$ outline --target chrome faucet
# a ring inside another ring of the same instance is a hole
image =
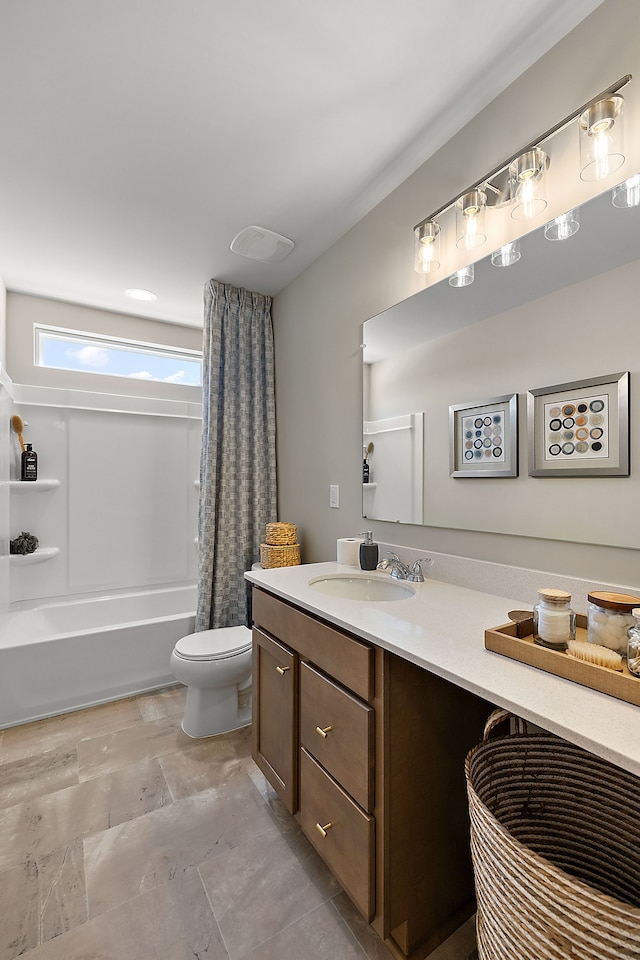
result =
[[[406,580],[412,582],[424,582],[424,577],[421,565],[424,562],[428,563],[433,562],[428,558],[421,558],[415,561],[411,568],[406,564],[394,553],[390,553],[379,562],[376,569],[381,570],[386,570],[391,566],[391,577],[395,579]]]

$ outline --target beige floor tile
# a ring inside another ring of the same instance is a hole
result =
[[[40,947],[25,953],[26,960],[197,960],[229,960],[197,873],[192,871],[179,879],[173,880],[73,929]]]
[[[177,714],[183,714],[186,696],[186,687],[181,684],[138,696],[137,703],[142,716],[145,721],[150,721]]]
[[[357,910],[347,895],[342,891],[331,900],[366,955],[367,960],[390,960],[391,954],[381,939],[377,936],[372,927],[368,924]]]
[[[59,748],[36,755],[0,764],[0,808],[7,807],[25,800],[53,792],[78,782],[78,766],[76,749]]]
[[[33,861],[28,864],[16,866],[0,874],[0,960],[12,960],[39,944],[38,887],[37,865]]]
[[[37,859],[39,888],[39,939],[42,944],[86,921],[87,917],[87,906],[84,876],[84,863],[82,842],[78,840],[68,846],[59,848],[44,856]]]
[[[333,906],[329,904],[323,904],[254,949],[246,955],[246,960],[366,960],[364,953]]]
[[[85,864],[90,916],[96,916],[140,893],[153,888],[250,839],[275,828],[273,817],[263,803],[248,777],[239,777],[229,783],[180,800],[170,805],[91,837],[85,839]]]
[[[112,826],[140,816],[171,802],[171,797],[157,759],[150,759],[105,776],[71,786],[6,808],[0,818],[0,870],[23,863],[26,857],[40,856],[77,838],[102,831]]]
[[[246,727],[241,730],[215,737],[195,741],[179,750],[159,757],[159,762],[174,799],[179,799],[212,787],[221,785],[243,774],[249,773],[255,768],[251,756],[251,727]]]
[[[170,753],[189,745],[190,741],[180,728],[180,717],[176,715],[144,723],[81,741],[78,746],[79,779],[82,781],[107,774],[123,768],[146,758],[157,757]]]
[[[255,787],[273,814],[279,821],[286,822],[291,821],[291,815],[271,785],[266,779],[256,765],[249,771],[249,775]]]
[[[86,921],[86,898],[84,882],[83,856],[81,842],[77,842],[56,850],[43,857],[29,858],[25,863],[0,873],[0,960],[12,960],[34,947]]]
[[[199,870],[231,960],[238,960],[263,941],[270,938],[336,894],[340,887],[299,831],[279,831],[262,835],[202,864]]]
[[[4,731],[4,736],[0,745],[0,763],[63,747],[75,747],[78,741],[87,737],[97,736],[141,722],[142,715],[134,697],[117,701],[47,719],[10,728]]]

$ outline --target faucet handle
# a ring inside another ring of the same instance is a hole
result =
[[[432,558],[423,557],[416,560],[411,567],[411,572],[410,579],[414,582],[424,582],[424,575],[422,569],[422,563],[430,564],[433,562]]]

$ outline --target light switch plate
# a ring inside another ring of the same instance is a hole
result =
[[[339,508],[339,485],[330,485],[330,489],[329,506],[332,508]]]

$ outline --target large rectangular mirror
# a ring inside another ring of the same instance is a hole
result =
[[[637,548],[640,544],[640,470],[637,462],[640,445],[637,380],[640,369],[640,207],[620,209],[613,206],[611,188],[579,208],[579,231],[563,241],[546,240],[543,226],[521,238],[521,258],[509,267],[493,266],[489,256],[475,264],[475,280],[469,287],[455,288],[444,279],[363,324],[364,386],[363,445],[369,448],[370,485],[363,484],[363,516],[373,519]],[[529,477],[528,453],[527,394],[530,390],[629,370],[631,375],[630,414],[631,475],[626,477]],[[451,477],[449,441],[449,407],[462,404],[482,404],[491,398],[512,394],[519,395],[518,435],[519,468],[517,477]],[[411,423],[404,440],[389,444],[384,423]],[[423,450],[420,464],[415,462],[417,449]]]

